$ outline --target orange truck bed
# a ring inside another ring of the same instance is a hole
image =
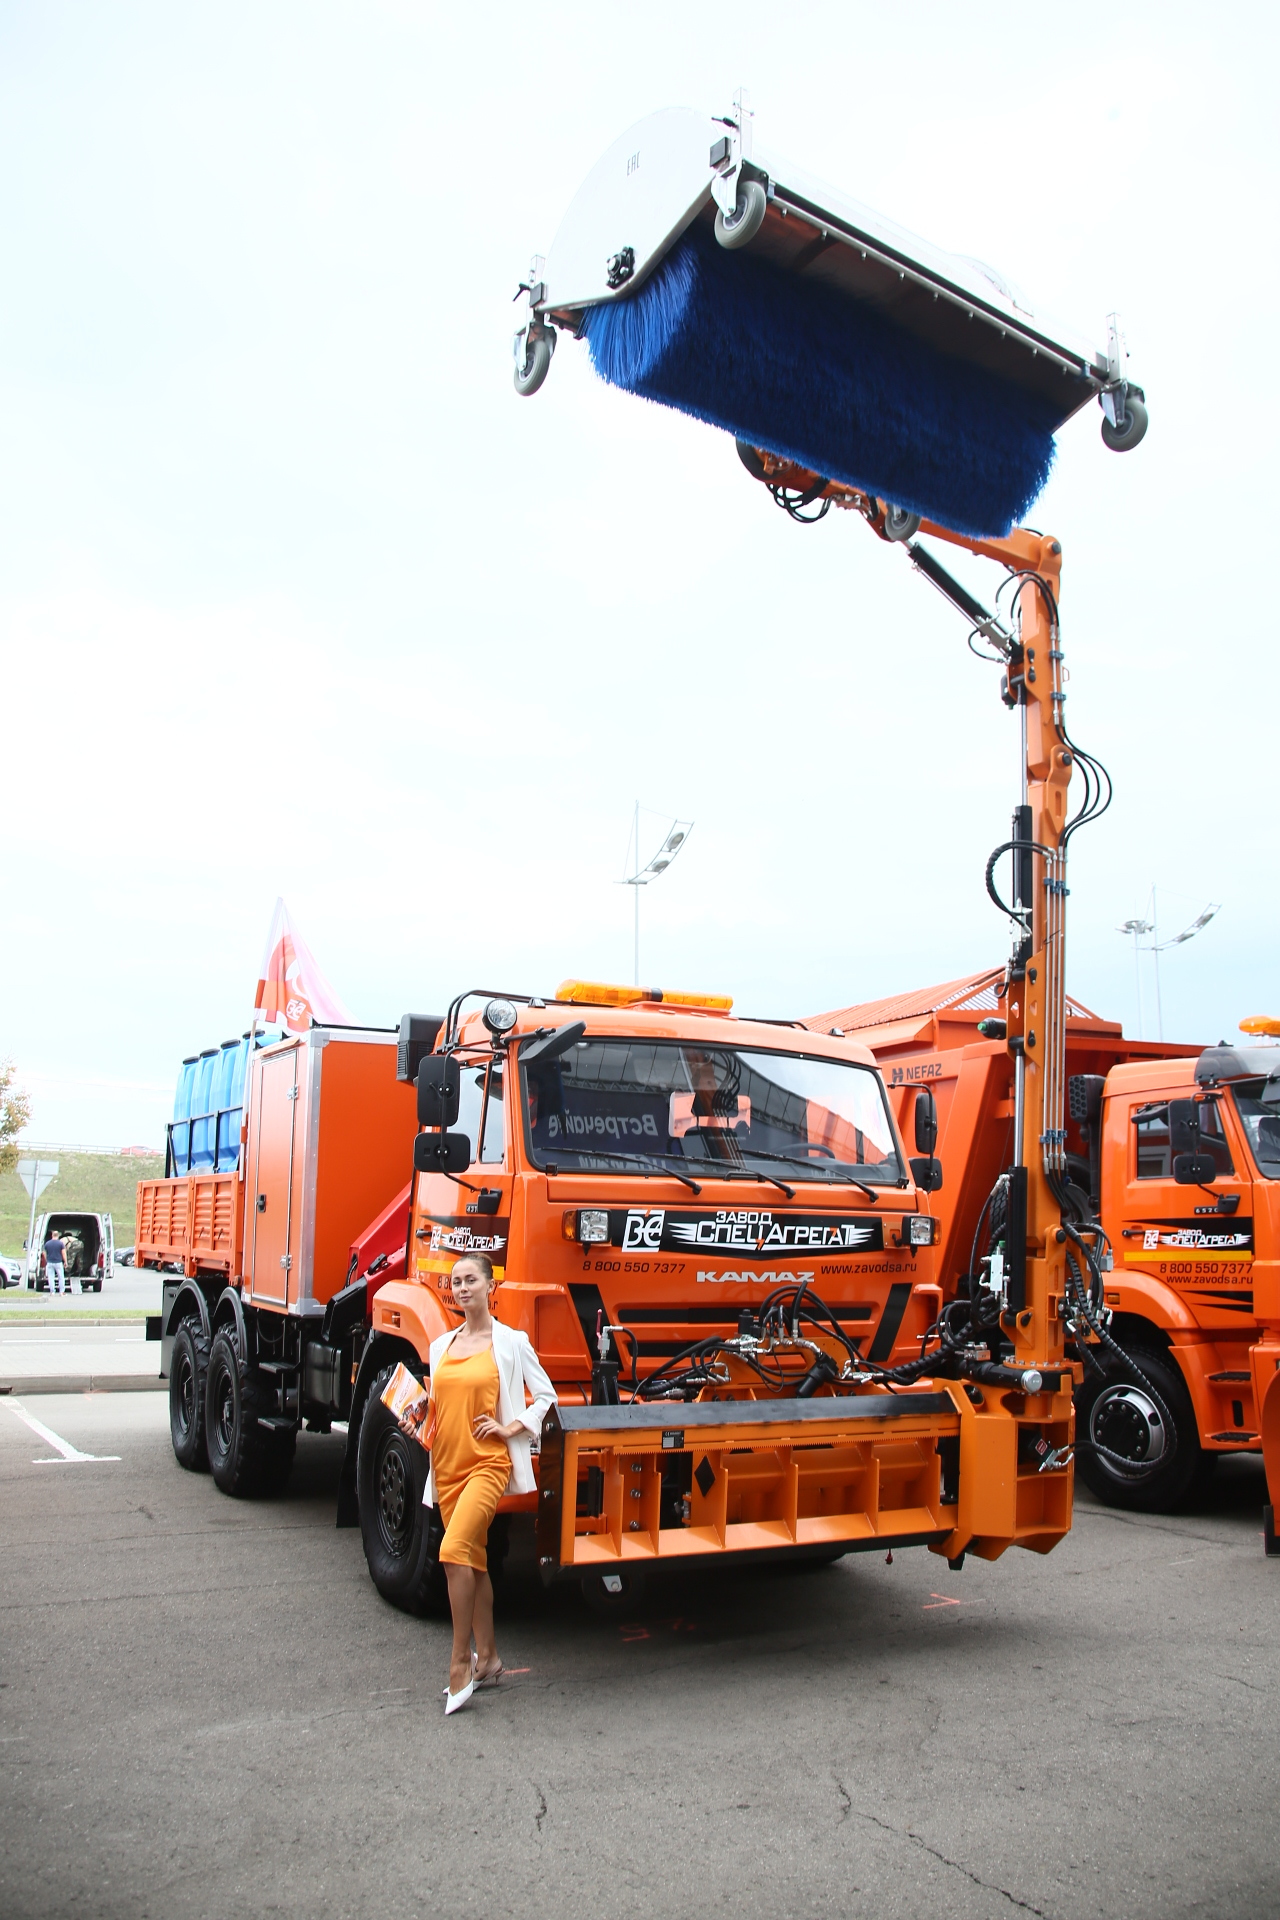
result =
[[[240,1175],[235,1171],[223,1173],[197,1173],[166,1179],[141,1181],[138,1185],[135,1265],[175,1269],[190,1277],[200,1272],[238,1275],[241,1265],[243,1210]]]

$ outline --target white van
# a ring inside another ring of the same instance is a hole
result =
[[[113,1274],[114,1248],[112,1215],[72,1210],[61,1210],[36,1218],[33,1242],[27,1246],[27,1289],[47,1290],[49,1284],[43,1247],[51,1232],[55,1230],[62,1239],[72,1234],[81,1242],[82,1253],[68,1261],[66,1272],[68,1284],[77,1283],[81,1292],[101,1292],[104,1279]]]

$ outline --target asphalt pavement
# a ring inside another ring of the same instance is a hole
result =
[[[7,1920],[281,1915],[536,1920],[552,1915],[949,1917],[1271,1916],[1279,1905],[1273,1834],[1280,1773],[1273,1717],[1280,1679],[1280,1563],[1261,1554],[1259,1467],[1231,1460],[1199,1509],[1171,1517],[1123,1516],[1080,1500],[1074,1533],[1047,1559],[1019,1552],[954,1573],[926,1551],[849,1558],[831,1567],[672,1579],[620,1618],[597,1619],[573,1590],[545,1594],[533,1576],[514,1578],[501,1602],[499,1643],[511,1677],[446,1723],[442,1715],[448,1628],[397,1613],[369,1584],[358,1533],[333,1528],[341,1436],[302,1436],[294,1478],[283,1498],[237,1503],[173,1462],[163,1395],[120,1393],[0,1400],[0,1881]]]

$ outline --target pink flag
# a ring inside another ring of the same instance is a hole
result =
[[[265,1024],[282,1023],[292,1031],[303,1032],[315,1024],[355,1025],[350,1015],[325,978],[307,944],[294,929],[284,900],[279,898],[275,909],[256,991],[255,1010]]]

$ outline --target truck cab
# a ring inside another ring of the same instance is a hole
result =
[[[466,1141],[465,1171],[416,1173],[405,1278],[379,1290],[374,1324],[393,1310],[422,1322],[422,1335],[455,1323],[449,1290],[451,1264],[465,1251],[484,1251],[495,1263],[498,1316],[525,1330],[560,1388],[570,1396],[589,1396],[607,1332],[607,1365],[635,1386],[685,1346],[713,1332],[731,1332],[772,1290],[804,1282],[829,1303],[856,1346],[886,1363],[900,1348],[914,1354],[940,1303],[926,1257],[936,1229],[893,1124],[880,1074],[866,1049],[792,1026],[740,1021],[715,1007],[675,1001],[640,1004],[636,992],[566,982],[554,1007],[515,1012],[509,1034],[494,1036],[479,1013],[460,1024],[457,1135]],[[556,1034],[575,1027],[568,1047],[536,1055],[529,1033]]]
[[[1164,1504],[1225,1453],[1261,1451],[1250,1354],[1260,1335],[1263,1306],[1275,1291],[1280,1231],[1280,1048],[1215,1048],[1189,1059],[1116,1065],[1104,1078],[1096,1126],[1099,1214],[1115,1253],[1105,1293],[1114,1335],[1161,1390],[1178,1429],[1172,1446],[1159,1413],[1136,1383],[1084,1383],[1079,1412],[1093,1439],[1108,1450],[1082,1460],[1082,1470],[1102,1495],[1117,1504]]]

